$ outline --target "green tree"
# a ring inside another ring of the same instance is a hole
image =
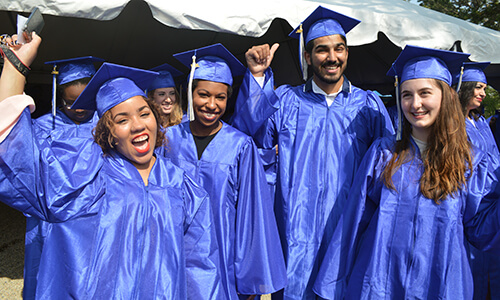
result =
[[[421,6],[434,10],[486,27],[500,31],[500,0],[473,0],[469,1],[463,0],[417,0]]]
[[[463,0],[417,0],[421,6],[434,10],[486,27],[499,31],[500,31],[500,0],[473,0],[469,1]],[[489,117],[495,113],[496,109],[500,109],[500,94],[496,90],[489,86],[487,87],[486,93],[486,97],[483,103],[485,117]]]
[[[495,114],[496,109],[500,109],[500,96],[498,92],[494,89],[492,87],[488,86],[486,90],[486,96],[482,104],[484,108],[484,115],[486,119],[494,114]]]

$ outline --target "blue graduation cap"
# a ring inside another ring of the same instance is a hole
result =
[[[425,78],[431,78],[441,80],[451,86],[452,82],[451,72],[460,68],[464,61],[468,58],[470,54],[466,53],[427,48],[409,45],[407,45],[392,65],[387,74],[389,76],[396,76],[403,82],[410,79]]]
[[[159,74],[157,72],[145,70],[109,63],[103,63],[89,83],[71,107],[73,109],[80,109],[97,110],[98,116],[101,117],[108,110],[124,101],[136,96],[146,96],[144,91]]]
[[[150,71],[155,71],[159,73],[159,75],[151,84],[148,88],[146,92],[160,88],[175,87],[176,85],[174,78],[178,77],[183,75],[183,73],[170,65],[165,63],[161,65],[154,68],[150,69]]]
[[[97,72],[94,66],[94,62],[102,62],[105,60],[103,59],[91,56],[81,57],[68,59],[58,60],[45,62],[45,64],[53,65],[53,69],[52,73],[53,77],[53,86],[52,109],[52,113],[55,117],[56,109],[56,82],[58,86],[59,85],[65,84],[73,81],[85,78],[90,78]]]
[[[483,69],[490,65],[490,62],[464,62],[459,72],[454,74],[453,83],[457,85],[457,91],[459,91],[462,82],[479,82],[487,84],[487,79]]]
[[[400,106],[399,91],[399,85],[398,81],[402,83],[406,80],[424,78],[437,79],[445,82],[451,86],[452,82],[452,77],[451,73],[459,68],[469,56],[470,54],[458,52],[435,49],[419,47],[417,46],[407,45],[396,59],[387,73],[388,76],[394,76],[396,79],[396,96],[398,108],[398,116],[399,122],[397,130],[397,140],[401,140],[402,120],[402,115]]]
[[[245,73],[246,69],[241,62],[237,59],[221,44],[216,44],[200,48],[172,55],[178,60],[185,65],[191,68],[188,86],[188,117],[190,121],[194,120],[194,116],[192,94],[192,81],[195,79],[205,80],[223,83],[231,86],[233,82],[233,76],[243,75]]]
[[[303,53],[305,51],[305,47],[310,41],[320,37],[331,35],[339,34],[345,37],[350,30],[360,23],[359,20],[349,17],[326,8],[318,6],[302,23],[289,34],[289,36],[294,38],[299,39],[299,49],[300,61],[304,80],[307,80],[307,63],[305,60]]]

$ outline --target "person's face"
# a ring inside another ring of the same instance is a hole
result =
[[[216,133],[219,128],[220,124],[219,120],[225,112],[227,103],[228,93],[228,86],[222,83],[210,81],[200,80],[193,92],[193,104],[195,119],[190,125],[199,131],[197,132],[204,132],[210,134]]]
[[[334,35],[331,35],[317,38],[313,40],[314,44],[313,48],[310,54],[306,51],[305,57],[308,64],[312,66],[313,74],[318,84],[318,80],[326,84],[336,84],[342,77],[347,65],[348,53],[348,48],[341,36],[337,34]]]
[[[155,117],[151,109],[142,96],[135,96],[115,106],[110,110],[113,126],[112,131],[116,139],[115,144],[117,151],[123,155],[138,168],[148,166],[153,156],[157,135],[157,125]]]
[[[70,108],[86,86],[85,84],[77,84],[75,85],[71,85],[65,88],[62,93],[63,108],[63,112],[73,121],[78,124],[82,123],[90,119],[94,115],[94,111],[82,109],[70,109]]]
[[[442,90],[437,86],[433,80],[424,78],[405,80],[401,85],[401,103],[402,109],[406,118],[412,126],[412,133],[418,140],[426,141],[432,125],[435,122],[440,111],[442,99]]]
[[[167,88],[161,88],[155,89],[153,93],[152,100],[158,104],[160,108],[163,115],[169,115],[172,111],[173,107],[177,100],[175,90],[172,86]]]
[[[467,109],[468,108],[470,110],[475,109],[479,107],[486,96],[486,94],[485,90],[487,85],[483,83],[479,82],[477,82],[475,87],[474,90],[474,96],[469,100]]]

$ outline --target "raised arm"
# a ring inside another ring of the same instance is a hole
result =
[[[232,126],[240,130],[253,137],[257,145],[262,148],[267,142],[269,131],[274,132],[273,128],[268,130],[269,125],[269,118],[279,109],[279,100],[274,90],[274,83],[271,68],[269,68],[279,44],[274,44],[271,48],[268,44],[251,47],[245,54],[248,69],[241,84],[236,103],[232,121]]]
[[[11,38],[7,38],[7,45],[2,45],[1,48],[4,59],[4,64],[2,73],[0,77],[0,102],[9,97],[23,94],[25,82],[25,76],[13,65],[20,62],[15,61],[11,62],[8,58],[12,59],[11,54],[9,57],[9,52],[16,56],[21,63],[28,67],[29,67],[34,60],[41,42],[41,38],[36,33],[32,33],[32,38],[31,42],[24,44],[17,44],[17,36],[15,35]]]
[[[250,71],[254,77],[263,77],[265,71],[270,65],[274,57],[274,54],[278,48],[280,44],[276,43],[271,46],[270,48],[269,44],[265,44],[256,46],[254,46],[247,51],[245,55],[247,66]]]

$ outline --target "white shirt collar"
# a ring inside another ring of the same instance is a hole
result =
[[[331,94],[328,94],[324,91],[312,80],[312,88],[314,93],[320,94],[325,96],[328,106],[332,106],[331,105],[334,101],[336,97],[339,93],[341,91],[342,87],[340,87],[339,91],[336,92]]]

